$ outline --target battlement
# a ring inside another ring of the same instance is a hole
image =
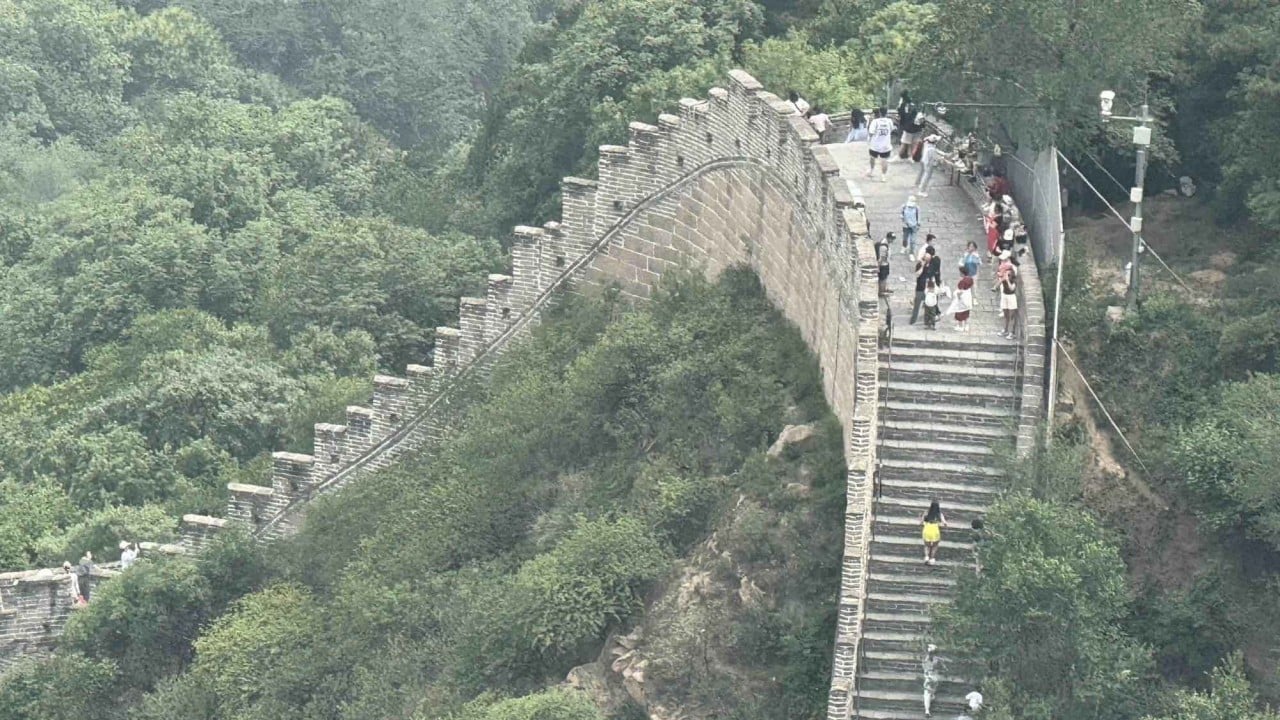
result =
[[[377,375],[368,407],[348,406],[341,424],[317,423],[310,454],[274,453],[271,476],[258,485],[230,483],[224,517],[184,516],[181,548],[194,553],[230,524],[242,525],[263,541],[283,536],[297,529],[310,498],[337,490],[446,435],[454,393],[462,378],[484,374],[513,340],[523,337],[561,292],[588,292],[612,284],[634,301],[648,298],[666,270],[681,267],[699,268],[711,278],[735,264],[753,267],[772,302],[796,325],[819,360],[826,399],[845,428],[849,481],[848,532],[856,548],[867,531],[866,509],[874,444],[878,311],[874,265],[861,262],[874,256],[860,193],[838,170],[808,123],[746,72],[733,70],[724,87],[712,88],[705,99],[682,99],[673,113],[660,115],[655,123],[630,123],[627,144],[601,146],[596,180],[568,177],[562,180],[562,216],[558,222],[513,228],[510,273],[490,275],[483,296],[460,299],[458,328],[437,327],[430,362],[406,366],[404,376]],[[57,595],[57,582],[49,579],[49,598],[23,590],[21,604],[10,591],[17,616],[48,617],[50,638],[59,632],[71,603]],[[47,649],[43,636],[27,627],[5,644],[5,617],[0,615],[0,658]],[[861,587],[854,577],[841,590],[841,618],[860,601]]]

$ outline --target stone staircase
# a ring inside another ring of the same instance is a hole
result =
[[[995,336],[903,328],[896,331],[891,350],[883,341],[880,356],[880,412],[878,445],[880,497],[876,500],[854,717],[882,720],[923,720],[921,661],[932,607],[951,601],[957,571],[973,564],[970,522],[984,514],[1000,488],[993,447],[1011,438],[1017,418],[1017,348],[1012,342]],[[963,695],[971,689],[958,673],[960,662],[945,663],[932,710],[935,718],[953,718],[961,712]],[[939,501],[948,521],[934,566],[924,565],[919,517],[933,498]]]

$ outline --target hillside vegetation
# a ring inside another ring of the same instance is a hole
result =
[[[1107,192],[1133,169],[1128,129],[1099,122],[1097,91],[1115,89],[1118,113],[1145,97],[1159,117],[1147,190],[1151,197],[1191,174],[1201,190],[1176,213],[1150,202],[1147,240],[1186,280],[1186,288],[1147,262],[1146,303],[1119,322],[1108,320],[1122,244],[1083,215],[1072,219],[1059,318],[1064,340],[1141,459],[1138,463],[1076,384],[1050,446],[1008,468],[1008,490],[989,515],[984,573],[961,575],[959,600],[936,620],[939,641],[970,658],[993,718],[1274,720],[1257,697],[1279,702],[1276,588],[1280,582],[1279,323],[1275,285],[1280,209],[1278,6],[1256,0],[1082,0],[708,0],[0,0],[0,571],[52,565],[89,549],[109,560],[118,539],[169,539],[182,512],[219,513],[228,481],[262,482],[272,449],[308,449],[311,426],[368,397],[370,376],[428,356],[437,326],[455,322],[456,302],[502,268],[509,227],[557,218],[562,175],[592,175],[598,144],[625,142],[627,120],[649,120],[743,66],[778,94],[793,88],[830,113],[881,102],[887,81],[900,77],[918,100],[952,103],[951,120],[990,141],[1058,145]],[[843,475],[837,430],[822,405],[813,362],[742,271],[714,284],[678,278],[650,308],[627,309],[608,297],[574,300],[479,386],[451,440],[316,507],[299,538],[262,549],[232,532],[200,559],[152,560],[102,589],[70,625],[61,652],[0,677],[0,718],[444,718],[506,720],[664,717],[819,717],[823,711],[837,589]],[[770,459],[763,452],[786,424],[813,423],[815,437]],[[961,102],[1039,107],[963,110]]]

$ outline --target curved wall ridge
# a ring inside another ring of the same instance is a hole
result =
[[[490,275],[484,297],[460,299],[458,328],[438,328],[430,364],[407,366],[404,377],[378,375],[369,407],[348,406],[343,423],[317,423],[311,453],[274,452],[270,481],[262,485],[230,484],[224,517],[183,516],[180,544],[166,552],[197,552],[225,527],[239,523],[263,541],[294,533],[311,498],[336,490],[445,435],[460,379],[487,372],[511,341],[527,334],[545,307],[562,291],[583,291],[614,284],[636,302],[648,298],[665,271],[678,266],[696,266],[712,277],[736,263],[752,266],[773,303],[796,325],[819,361],[825,397],[842,424],[848,471],[846,536],[829,716],[847,718],[854,678],[869,529],[875,438],[879,318],[875,265],[871,239],[858,190],[845,178],[808,123],[746,72],[734,70],[725,88],[713,88],[705,100],[681,99],[677,114],[662,114],[655,124],[631,123],[627,146],[601,146],[597,181],[571,177],[562,180],[562,220],[537,227],[514,228],[509,275]],[[0,575],[0,669],[24,653],[47,650],[72,611],[65,577],[50,571]]]

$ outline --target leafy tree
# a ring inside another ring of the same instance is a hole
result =
[[[1175,56],[1199,16],[1199,3],[1184,1],[1136,0],[1119,13],[1108,0],[1050,0],[1043,2],[974,3],[963,0],[936,0],[936,24],[927,47],[921,49],[910,75],[913,86],[944,100],[1044,105],[1047,113],[994,110],[989,116],[1013,131],[1016,140],[1042,145],[1053,139],[1069,153],[1090,146],[1103,130],[1098,114],[1097,93],[1104,88],[1116,91],[1119,98],[1136,102],[1147,96],[1150,78],[1168,78],[1179,69]],[[1117,144],[1128,141],[1127,130],[1117,126],[1109,130]],[[1167,105],[1160,96],[1153,98],[1158,109]],[[1172,151],[1166,144],[1160,152]]]
[[[1261,708],[1245,674],[1243,660],[1241,654],[1234,654],[1212,672],[1210,691],[1205,693],[1180,690],[1168,710],[1148,717],[1147,720],[1274,720],[1280,715],[1268,708]]]
[[[23,662],[0,676],[0,720],[80,720],[90,717],[112,720],[115,716],[113,686],[119,671],[108,661],[93,660],[77,654],[61,653],[51,658]]]
[[[973,658],[978,673],[1005,683],[1010,693],[1009,703],[1025,718],[1129,718],[1142,711],[1148,696],[1142,691],[1152,671],[1150,652],[1125,634],[1120,624],[1127,610],[1128,596],[1118,547],[1096,520],[1081,510],[1016,494],[1000,499],[985,518],[991,537],[983,549],[983,575],[968,572],[961,575],[953,604],[940,613],[939,627],[947,653]]]
[[[1221,403],[1200,422],[1181,433],[1174,447],[1173,465],[1200,504],[1197,509],[1218,529],[1244,528],[1252,535],[1280,550],[1280,491],[1274,481],[1274,469],[1280,460],[1276,453],[1280,445],[1280,375],[1259,375],[1246,382],[1230,384],[1223,392]]]
[[[457,720],[603,720],[603,717],[593,703],[583,695],[568,690],[549,690],[536,694],[493,702],[485,698],[476,701],[463,710]]]

